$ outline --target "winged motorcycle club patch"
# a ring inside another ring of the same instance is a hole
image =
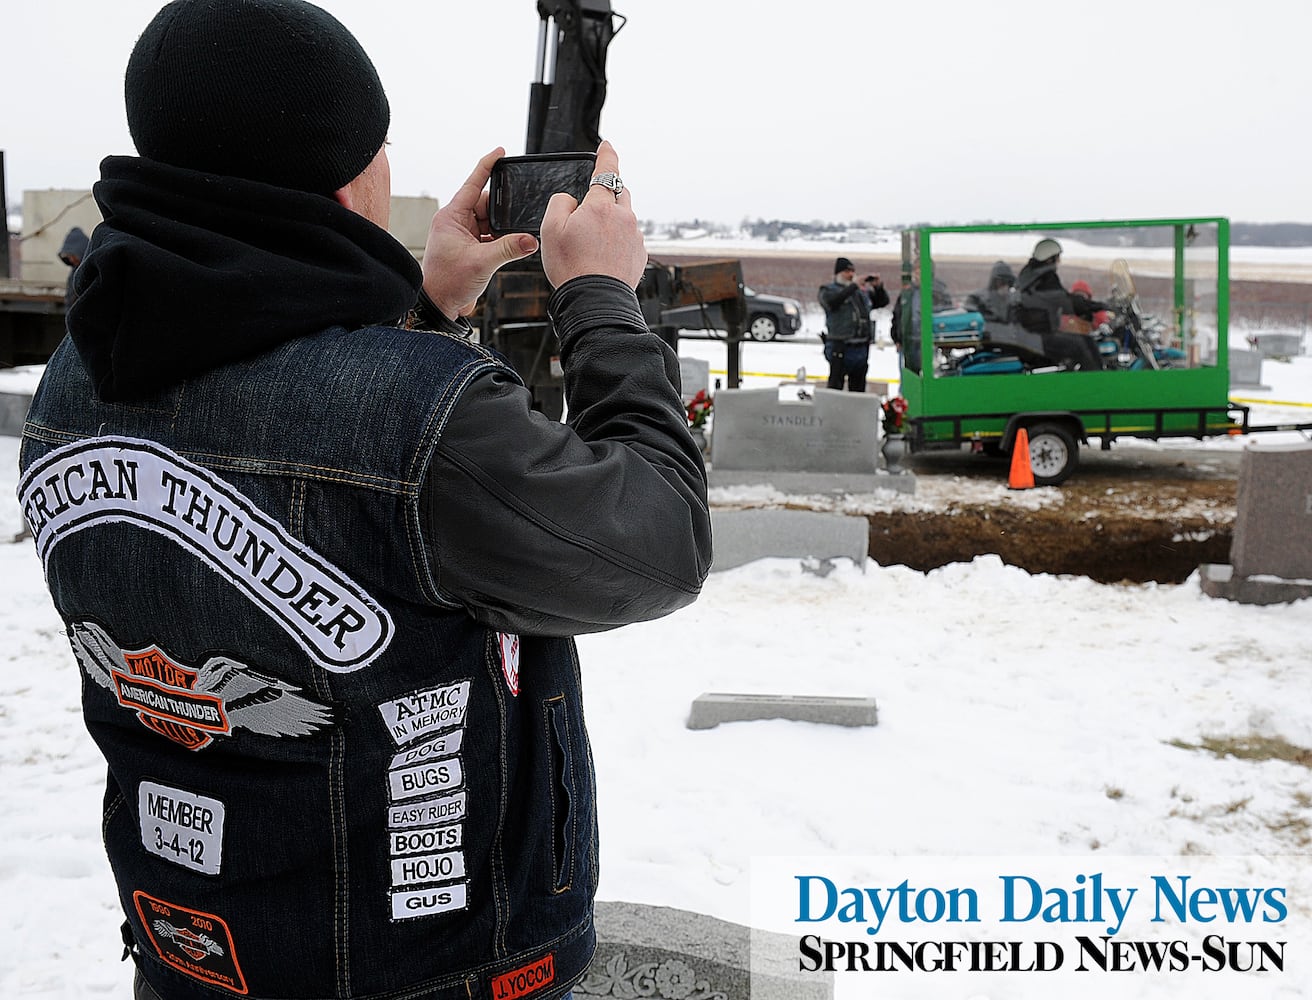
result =
[[[195,669],[179,663],[156,646],[129,652],[121,650],[101,627],[87,621],[73,625],[70,640],[76,657],[89,679],[111,692],[121,707],[134,712],[142,726],[188,749],[198,750],[240,728],[275,737],[306,736],[331,722],[330,710],[302,696],[297,688],[281,680],[253,670],[226,656],[211,656]]]
[[[520,636],[504,633],[497,633],[498,645],[503,675],[511,694],[517,696],[519,692],[520,651],[521,645]]]
[[[226,923],[219,917],[158,899],[139,890],[132,893],[136,908],[147,937],[162,961],[180,974],[237,994],[245,995],[249,991],[235,953],[231,934]]]

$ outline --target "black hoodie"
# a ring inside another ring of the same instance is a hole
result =
[[[388,233],[327,197],[178,168],[139,158],[109,157],[102,164],[102,178],[93,189],[105,221],[94,230],[87,255],[75,273],[76,301],[68,316],[68,330],[101,398],[109,401],[138,398],[222,364],[257,354],[283,341],[340,325],[349,328],[397,322],[415,303],[421,282],[420,267],[407,250]]]

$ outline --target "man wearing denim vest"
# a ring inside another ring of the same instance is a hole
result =
[[[581,202],[557,195],[542,226],[541,250],[565,375],[568,424],[543,419],[514,371],[470,339],[465,314],[500,265],[539,249],[533,236],[487,237],[485,187],[497,149],[434,218],[421,267],[388,233],[387,101],[372,63],[341,23],[302,0],[179,0],[160,11],[135,45],[126,74],[127,117],[139,157],[108,157],[95,190],[104,218],[79,269],[69,329],[34,398],[22,442],[20,500],[81,672],[84,722],[109,763],[102,830],[124,913],[124,941],[137,966],[137,996],[179,1000],[225,997],[546,1000],[567,994],[591,959],[598,846],[593,769],[573,635],[659,617],[695,600],[711,561],[704,467],[680,405],[676,357],[646,328],[633,290],[647,258],[613,148],[601,144],[598,182]]]

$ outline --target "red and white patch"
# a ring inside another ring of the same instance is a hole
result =
[[[179,973],[208,985],[244,995],[248,990],[233,947],[233,939],[226,922],[217,916],[158,899],[138,889],[133,894],[136,909],[148,939],[163,962]]]
[[[519,692],[520,646],[520,636],[498,632],[497,636],[503,674],[511,694],[517,696]]]
[[[491,982],[491,994],[494,1000],[518,1000],[550,985],[554,980],[554,954],[549,952],[546,956],[530,964],[496,977]]]

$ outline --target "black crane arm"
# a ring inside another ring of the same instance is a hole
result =
[[[537,0],[540,23],[535,83],[531,84],[525,152],[529,154],[594,150],[600,141],[600,113],[606,97],[606,59],[608,47],[625,22],[624,16],[612,12],[609,0]]]

